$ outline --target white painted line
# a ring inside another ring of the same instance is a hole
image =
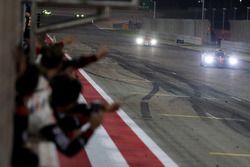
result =
[[[120,109],[118,112],[118,114],[123,120],[133,131],[140,139],[140,140],[144,142],[144,143],[155,155],[163,164],[164,166],[173,167],[178,167],[178,165],[161,149],[145,132],[128,116],[124,111]],[[103,97],[108,103],[112,103],[113,101],[96,83],[92,80],[84,70],[80,69],[79,71],[92,85]]]
[[[217,117],[216,117],[211,114],[207,112],[205,114],[209,117],[213,118],[214,119],[222,119]]]
[[[202,97],[205,99],[212,100],[216,100],[218,98],[210,97]]]
[[[236,100],[242,102],[242,100],[236,97],[234,97],[232,96],[231,98]]]
[[[40,167],[59,167],[59,163],[58,162],[60,161],[58,161],[56,148],[54,144],[50,142],[39,142],[38,149],[39,159]]]
[[[78,98],[78,103],[87,103],[85,99],[81,93]]]
[[[87,145],[85,149],[92,166],[95,167],[101,166],[102,167],[127,167],[129,166],[119,150],[118,149],[106,131],[103,126],[102,126],[97,129]]]
[[[95,130],[94,134],[85,148],[85,150],[87,154],[91,164],[94,167],[100,166],[105,167],[127,167],[129,166],[119,150],[114,143],[107,132],[103,127],[104,126],[100,126],[97,130]],[[80,94],[79,99],[78,99],[80,103],[86,102],[85,98],[81,95]]]

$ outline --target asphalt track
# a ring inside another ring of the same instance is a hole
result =
[[[104,60],[92,65],[85,69],[88,73],[113,99],[122,101],[124,111],[157,143],[179,166],[188,167],[248,167],[250,162],[250,91],[249,87],[250,83],[250,63],[242,61],[237,69],[215,68],[205,68],[200,66],[200,53],[195,51],[160,44],[157,48],[134,46],[134,39],[126,35],[115,32],[110,32],[98,29],[94,24],[89,26],[76,28],[62,31],[56,34],[57,36],[70,35],[75,35],[81,43],[95,49],[102,45],[107,45],[110,49],[109,57]],[[73,52],[70,54],[77,54]]]

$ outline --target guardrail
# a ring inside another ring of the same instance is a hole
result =
[[[241,52],[250,53],[250,43],[236,42],[222,40],[221,43],[221,48],[233,51]]]

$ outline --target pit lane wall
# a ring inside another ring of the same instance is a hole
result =
[[[0,167],[9,167],[12,145],[12,138],[13,118],[12,120],[15,105],[14,101],[15,97],[15,58],[13,54],[17,43],[18,28],[22,27],[17,23],[20,23],[20,15],[19,8],[20,1],[16,0],[0,0],[0,43],[0,79],[1,83],[0,90],[0,104],[1,108],[0,113],[0,149],[1,147],[0,156]]]
[[[233,51],[246,53],[250,53],[250,21],[244,20],[233,20],[235,21],[230,21],[230,41],[223,40],[221,43],[221,47],[224,49],[230,50]]]
[[[152,31],[157,32],[161,34],[165,34],[165,38],[167,38],[173,40],[178,40],[176,39],[184,40],[184,43],[188,43],[196,45],[201,45],[202,43],[202,39],[203,37],[203,42],[208,43],[210,40],[210,24],[208,20],[204,20],[204,23],[202,27],[202,22],[201,20],[183,19],[150,19],[144,18],[142,22],[142,29],[146,30],[147,31]]]
[[[221,48],[223,48],[223,49],[232,51],[237,52],[250,53],[250,43],[238,42],[229,41],[223,40],[221,43]]]
[[[236,42],[238,41],[246,43],[250,43],[250,21],[244,20],[238,21],[240,20],[232,20],[234,21],[230,21],[230,40],[232,41],[236,41]]]

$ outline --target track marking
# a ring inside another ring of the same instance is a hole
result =
[[[153,96],[159,96],[168,97],[183,98],[190,98],[190,96],[175,95],[171,94],[157,93]],[[142,93],[144,92],[134,92],[136,93],[131,93],[131,95],[147,95],[148,93],[149,92]]]
[[[211,117],[215,119],[219,119],[218,118],[207,112],[206,111],[206,115],[209,117]]]
[[[192,96],[180,95],[169,94],[163,93],[157,93],[153,96],[161,96],[166,97],[181,98],[194,98]],[[149,93],[145,92],[146,93],[142,92],[133,92],[135,93],[131,93],[131,95],[146,95]],[[196,98],[203,99],[214,100],[217,98],[209,97],[198,97]]]
[[[152,82],[147,80],[143,80],[129,79],[119,79],[116,81],[130,82],[141,82],[150,83]]]
[[[242,102],[242,100],[236,97],[234,97],[232,96],[231,98],[236,100]]]
[[[120,124],[115,126],[122,126],[126,129],[126,133],[133,134],[128,130],[131,129],[136,136],[129,136],[134,140],[136,139],[136,141],[131,141],[136,143],[133,144],[139,144],[140,146],[139,150],[144,151],[148,151],[143,148],[143,142],[147,147],[157,158],[164,166],[173,167],[178,167],[178,165],[160,148],[143,130],[127,115],[124,111],[120,109],[117,113],[117,115],[115,114],[111,115],[111,113],[106,119],[106,121],[108,121],[112,124],[113,120],[121,119],[125,122],[116,122]],[[112,103],[114,101],[91,79],[85,71],[81,70],[79,70],[80,74],[93,86],[96,90],[108,103]],[[131,166],[134,166],[137,160],[135,159],[141,157],[141,153],[145,155],[146,152],[142,153],[143,152],[137,152],[136,154],[140,155],[139,156],[133,157],[130,156],[135,153],[131,152],[133,150],[128,150],[127,146],[119,146],[119,143],[116,143],[120,149],[129,151],[130,153],[126,152],[122,153],[123,155],[127,154],[125,157],[127,156],[126,160],[130,159],[130,163],[128,162],[130,164],[132,162]],[[151,163],[146,164],[151,166],[153,162],[156,162],[153,155],[153,157],[147,153],[148,154],[146,160]],[[111,126],[113,127],[105,127],[112,131],[115,127]],[[140,141],[135,138],[137,138],[138,137],[141,141],[142,143],[137,143]],[[116,137],[117,142],[121,142],[119,138],[117,138]],[[126,127],[124,125],[128,126],[129,129],[125,128]],[[123,136],[127,138],[128,136]],[[160,164],[157,165],[161,166]],[[112,136],[115,137],[117,136]],[[140,160],[139,161],[141,164]]]
[[[229,153],[215,152],[209,152],[209,155],[214,156],[222,156],[237,157],[249,157],[250,159],[250,154],[245,154],[233,153]]]
[[[245,122],[245,120],[240,119],[226,118],[222,118],[211,116],[203,116],[191,115],[171,114],[161,114],[162,116],[179,118],[185,118],[200,119],[208,119],[219,120],[234,121]]]
[[[92,166],[95,167],[95,166],[110,167],[127,167],[129,166],[124,158],[118,149],[115,144],[112,140],[103,126],[100,126],[95,132],[93,136],[90,140],[88,144],[85,149],[90,161]]]

